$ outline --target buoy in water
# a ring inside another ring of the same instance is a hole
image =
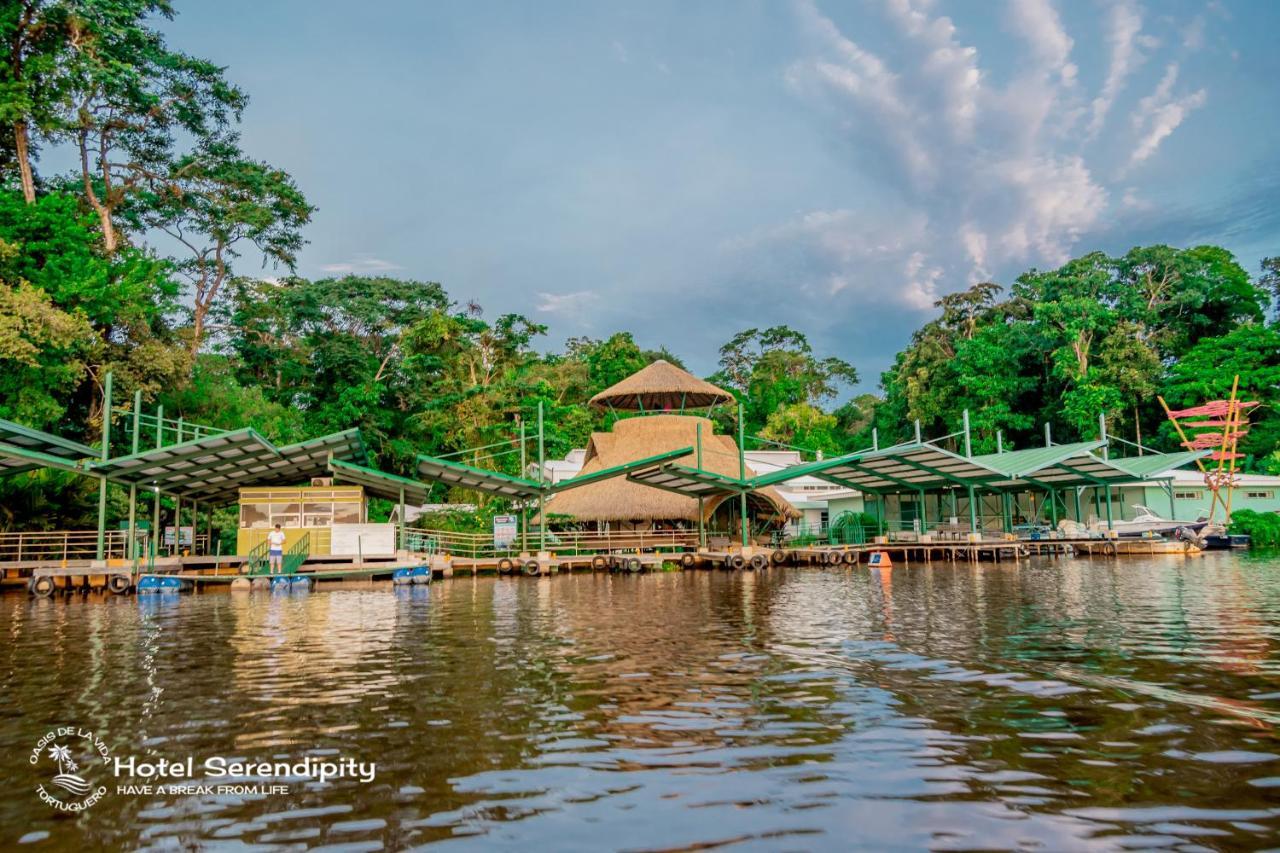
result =
[[[412,583],[418,585],[430,583],[432,578],[431,569],[425,566],[419,566],[412,569],[410,574]]]
[[[412,568],[398,568],[393,571],[392,577],[393,585],[403,585],[412,583]]]
[[[868,560],[867,567],[876,568],[892,568],[893,565],[889,556],[886,552],[877,552],[870,553]]]
[[[141,578],[137,585],[137,593],[174,593],[182,591],[184,583],[180,578],[157,576],[152,575]]]

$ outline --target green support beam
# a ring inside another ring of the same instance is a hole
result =
[[[110,432],[112,405],[113,373],[109,372],[105,376],[104,391],[101,454],[101,461],[106,462],[110,455]],[[99,497],[97,527],[96,558],[102,561],[105,557],[106,507],[108,482],[106,476],[100,476],[99,481]]]

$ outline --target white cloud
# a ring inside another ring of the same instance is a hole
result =
[[[580,320],[585,318],[599,299],[599,294],[590,290],[581,290],[572,292],[560,293],[538,292],[539,300],[535,307],[536,311]]]
[[[1069,67],[1073,44],[1048,2],[1035,4],[1009,22],[1033,44],[1034,68],[999,87],[986,79],[977,50],[965,45],[954,24],[906,0],[885,0],[887,17],[896,27],[902,43],[889,46],[898,58],[893,66],[840,31],[808,0],[797,5],[807,31],[813,36],[814,54],[792,65],[786,76],[797,93],[821,107],[855,150],[856,166],[868,171],[894,201],[892,207],[870,216],[849,210],[817,211],[770,232],[773,247],[789,242],[808,254],[797,266],[812,266],[814,279],[826,282],[829,294],[849,293],[915,310],[928,307],[947,287],[988,278],[1009,263],[1041,263],[1065,260],[1078,237],[1096,225],[1107,209],[1109,196],[1079,152],[1061,149],[1084,105]]]
[[[1181,96],[1174,96],[1173,89],[1177,82],[1179,67],[1177,63],[1171,63],[1154,91],[1140,101],[1133,119],[1133,126],[1140,136],[1130,158],[1130,165],[1140,164],[1154,154],[1161,144],[1186,118],[1191,113],[1207,101],[1207,91],[1203,88]]]
[[[1027,41],[1037,62],[1045,71],[1055,73],[1064,85],[1074,85],[1078,69],[1069,59],[1075,43],[1064,29],[1057,11],[1050,0],[1009,0],[1009,22],[1013,30]]]
[[[1089,136],[1094,137],[1101,131],[1108,113],[1131,73],[1140,65],[1144,57],[1139,47],[1155,47],[1155,40],[1141,35],[1142,17],[1140,8],[1130,0],[1117,0],[1110,8],[1107,18],[1107,39],[1110,50],[1110,64],[1102,89],[1092,104],[1092,118],[1089,127]]]
[[[390,273],[403,269],[402,267],[389,261],[366,254],[359,254],[347,261],[320,265],[321,271],[333,274],[375,274]]]

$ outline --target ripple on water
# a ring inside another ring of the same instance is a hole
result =
[[[17,795],[0,799],[0,821],[10,842],[167,849],[232,844],[344,849],[408,848],[439,841],[528,849],[675,848],[731,843],[759,849],[857,847],[871,850],[1006,848],[1259,847],[1274,841],[1280,821],[1274,802],[1279,659],[1273,648],[1280,620],[1280,563],[1228,556],[1195,560],[1030,560],[1017,566],[915,565],[886,573],[781,570],[749,575],[697,572],[630,578],[578,574],[546,580],[470,578],[433,585],[428,596],[375,587],[352,587],[304,596],[201,594],[162,604],[103,598],[35,602],[13,594],[0,599],[12,636],[0,691],[0,742],[23,746],[48,722],[65,719],[108,734],[114,754],[223,756],[262,760],[347,756],[379,764],[375,782],[293,780],[289,797],[165,795],[136,799],[112,795],[94,807],[93,825],[58,820]],[[38,775],[18,766],[13,790],[34,789]]]

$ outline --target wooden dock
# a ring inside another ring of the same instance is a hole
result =
[[[1201,549],[1187,541],[1158,539],[1047,538],[1030,540],[1001,538],[980,540],[896,541],[842,545],[811,545],[791,548],[701,549],[667,552],[618,552],[587,554],[526,554],[475,558],[402,554],[397,558],[314,557],[296,573],[316,586],[345,582],[391,581],[397,583],[423,583],[460,574],[485,574],[537,576],[579,571],[633,573],[671,569],[715,569],[735,571],[763,571],[777,566],[856,567],[871,562],[870,555],[880,553],[888,564],[900,567],[939,562],[964,563],[1020,561],[1033,556],[1117,557],[1167,554],[1198,555]],[[28,576],[7,578],[10,585],[23,584],[33,594],[43,598],[59,593],[102,591],[122,595],[135,591],[145,578],[176,578],[176,588],[193,590],[230,585],[240,579],[261,586],[271,576],[243,574],[243,557],[174,557],[159,559],[135,575],[128,560],[116,559],[98,563],[87,561],[30,567]]]

